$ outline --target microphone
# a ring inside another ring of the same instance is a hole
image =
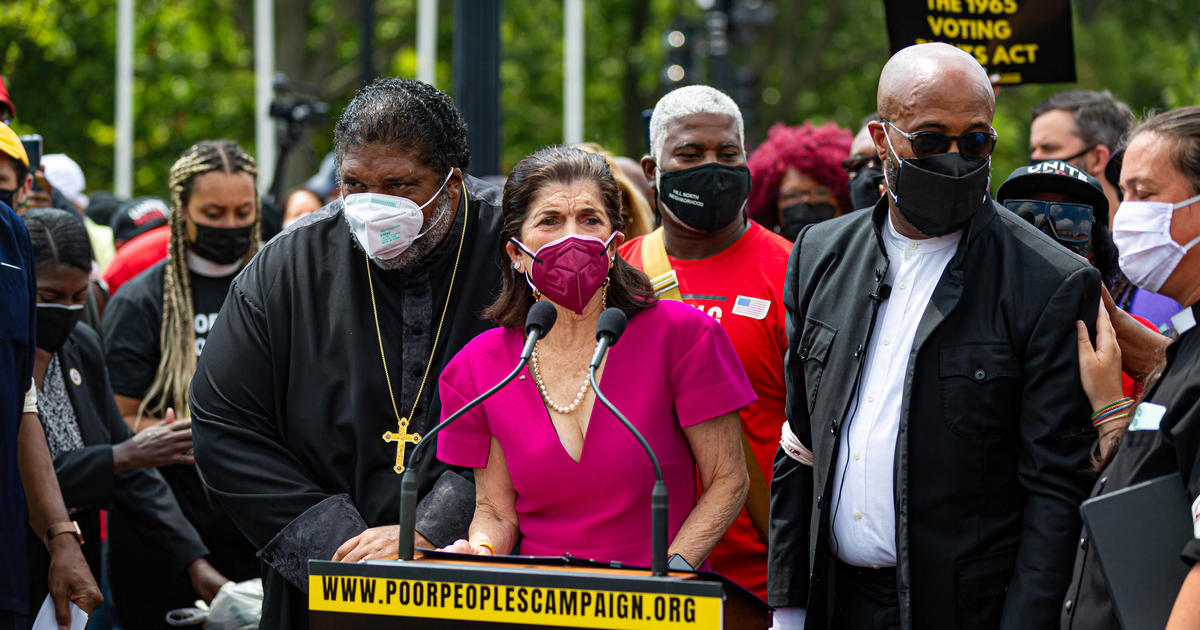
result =
[[[590,371],[598,368],[608,349],[616,342],[623,332],[627,324],[627,318],[621,310],[615,307],[609,307],[602,312],[597,323],[596,333],[597,345],[589,366]]]
[[[874,293],[869,294],[869,298],[875,301],[880,302],[885,301],[890,295],[892,289],[891,285],[885,284],[880,284]]]
[[[557,309],[549,302],[538,301],[528,311],[525,327],[526,340],[517,365],[504,379],[448,417],[419,439],[410,457],[408,467],[401,476],[401,496],[399,512],[398,560],[413,560],[415,540],[414,534],[418,488],[416,465],[426,443],[441,430],[511,382],[524,368],[529,359],[538,340],[548,333],[556,321]]]
[[[531,356],[537,341],[546,335],[555,323],[557,315],[557,309],[548,301],[538,301],[529,309],[524,329],[526,340],[520,356],[522,361],[527,361]]]
[[[667,570],[667,536],[668,496],[659,461],[647,441],[618,409],[608,400],[599,387],[596,376],[596,372],[608,349],[617,342],[626,327],[627,319],[624,313],[616,307],[609,307],[601,314],[596,329],[597,346],[589,365],[588,376],[589,382],[597,398],[622,424],[638,441],[654,466],[656,477],[651,497],[652,533],[652,575],[665,577]]]

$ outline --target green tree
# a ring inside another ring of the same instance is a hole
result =
[[[253,4],[247,0],[138,0],[135,52],[135,192],[165,195],[165,176],[172,162],[191,142],[224,136],[254,147]],[[749,145],[759,143],[772,123],[833,120],[850,128],[874,109],[875,83],[889,50],[881,0],[737,0],[729,88],[744,110]],[[68,152],[85,168],[91,189],[110,188],[112,183],[115,0],[8,0],[0,6],[0,68],[19,110],[15,128],[22,133],[35,130],[45,136],[47,152]],[[1139,112],[1200,102],[1200,32],[1194,28],[1194,8],[1171,0],[1074,0],[1077,84],[1009,86],[999,92],[995,125],[1001,137],[993,165],[996,184],[1028,156],[1028,114],[1033,105],[1052,92],[1068,88],[1109,89]],[[667,32],[682,25],[703,29],[705,13],[694,0],[586,0],[585,89],[585,138],[635,158],[645,150],[641,113],[675,84],[665,78]],[[505,169],[540,146],[562,142],[562,1],[506,1],[502,13],[503,159]],[[358,0],[276,0],[276,67],[332,104],[335,119],[359,84],[360,5]],[[375,0],[373,69],[378,75],[415,75],[415,0]],[[452,91],[453,0],[439,0],[437,86]],[[331,148],[332,128],[314,129],[286,181],[293,184],[312,170],[318,157]],[[710,77],[712,64],[700,54],[683,83]]]

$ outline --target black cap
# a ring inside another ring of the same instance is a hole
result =
[[[1007,200],[1031,198],[1038,193],[1058,193],[1071,198],[1077,203],[1090,205],[1097,220],[1106,224],[1107,220],[1109,203],[1099,180],[1082,170],[1062,160],[1047,160],[1016,168],[1009,176],[997,191],[996,200],[1002,204]]]
[[[113,214],[111,224],[114,241],[128,241],[150,230],[167,224],[169,213],[168,205],[161,199],[156,197],[139,197],[121,204]]]
[[[105,225],[109,225],[115,212],[120,206],[122,201],[106,191],[93,192],[88,197],[88,204],[84,213],[97,224]]]

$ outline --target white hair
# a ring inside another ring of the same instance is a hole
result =
[[[694,114],[721,114],[731,116],[737,123],[739,144],[744,146],[744,122],[739,107],[728,95],[712,87],[704,85],[690,85],[673,90],[662,97],[657,103],[652,114],[649,127],[651,155],[656,163],[660,163],[666,136],[666,128],[672,122],[682,117]]]

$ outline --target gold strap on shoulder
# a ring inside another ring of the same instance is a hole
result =
[[[675,271],[671,267],[663,239],[663,228],[659,227],[644,237],[641,250],[643,270],[649,277],[656,296],[660,299],[679,301],[683,301]]]

